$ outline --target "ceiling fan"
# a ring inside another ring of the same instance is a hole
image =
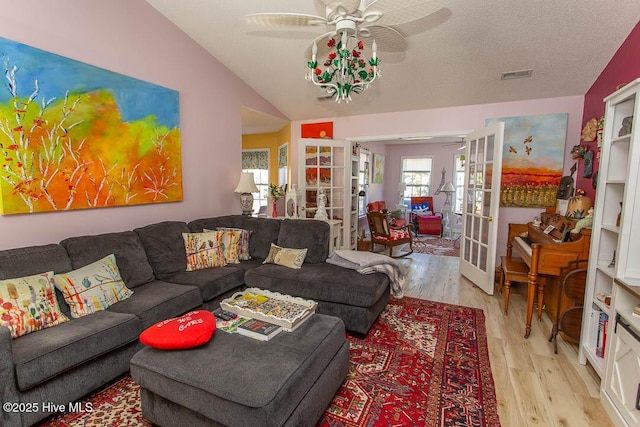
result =
[[[379,61],[377,57],[377,50],[388,52],[401,52],[407,50],[408,46],[404,36],[392,26],[399,25],[417,20],[436,12],[447,4],[449,0],[320,0],[326,7],[326,16],[321,16],[293,13],[259,13],[246,15],[246,19],[249,24],[271,26],[325,26],[330,30],[315,38],[310,47],[312,56],[306,78],[324,89],[339,102],[351,100],[351,93],[359,93],[365,90],[379,74]],[[368,64],[364,57],[365,42],[372,41],[371,48],[372,53]],[[328,58],[322,63],[327,68],[323,71],[318,65],[317,57]]]

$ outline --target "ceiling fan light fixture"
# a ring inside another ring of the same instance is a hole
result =
[[[380,61],[377,57],[377,43],[373,41],[371,58],[367,61],[364,54],[364,43],[355,37],[355,22],[344,19],[353,25],[341,21],[338,26],[337,34],[328,41],[327,45],[330,49],[326,60],[320,65],[317,60],[317,45],[314,41],[312,49],[312,58],[307,64],[308,69],[305,78],[323,89],[339,103],[344,102],[350,103],[352,93],[363,93],[380,74],[379,65]]]

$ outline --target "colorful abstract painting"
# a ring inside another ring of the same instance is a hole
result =
[[[568,119],[568,113],[489,119],[485,120],[487,125],[496,122],[505,122],[505,127],[501,183],[501,206],[512,207],[538,207],[555,206],[556,200],[556,194],[563,171],[564,154]]]
[[[372,183],[383,183],[384,177],[385,157],[381,154],[375,154],[374,152],[373,159],[373,172]]]
[[[176,201],[182,200],[182,179],[178,92],[5,39],[0,38],[0,54],[5,75],[4,84],[0,91],[0,210],[2,214],[28,213]]]

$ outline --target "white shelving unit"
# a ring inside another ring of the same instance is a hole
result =
[[[299,175],[298,181],[301,195],[301,216],[308,218],[314,218],[318,206],[317,202],[321,189],[325,193],[327,200],[325,205],[329,220],[340,221],[339,238],[335,247],[339,249],[351,248],[352,227],[351,223],[353,198],[352,193],[353,182],[352,175],[352,147],[349,141],[324,139],[314,139],[302,138],[299,143],[300,150]],[[355,198],[357,203],[357,175],[356,177]]]
[[[605,122],[592,234],[579,356],[580,363],[589,362],[601,378],[601,401],[615,425],[640,425],[640,410],[636,409],[640,388],[640,318],[631,315],[632,311],[640,302],[640,182],[638,173],[640,168],[640,78],[606,98]],[[598,335],[606,332],[606,346],[602,355],[597,353]],[[601,319],[601,312],[609,318],[606,331],[599,330],[597,318]],[[623,119],[633,116],[634,122],[630,131],[623,130]],[[611,295],[610,305],[597,298],[598,294]]]
[[[350,142],[351,150],[351,161],[350,178],[351,182],[350,203],[350,230],[349,234],[350,240],[349,248],[355,251],[357,247],[358,229],[358,214],[359,198],[358,194],[359,190],[359,161],[360,147],[358,143]]]

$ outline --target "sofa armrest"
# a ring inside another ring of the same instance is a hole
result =
[[[9,329],[0,325],[0,402],[5,403],[5,402],[16,403],[20,402],[16,386],[15,372],[12,351],[12,337]],[[19,412],[8,412],[2,409],[0,412],[0,425],[22,425],[21,417]]]

